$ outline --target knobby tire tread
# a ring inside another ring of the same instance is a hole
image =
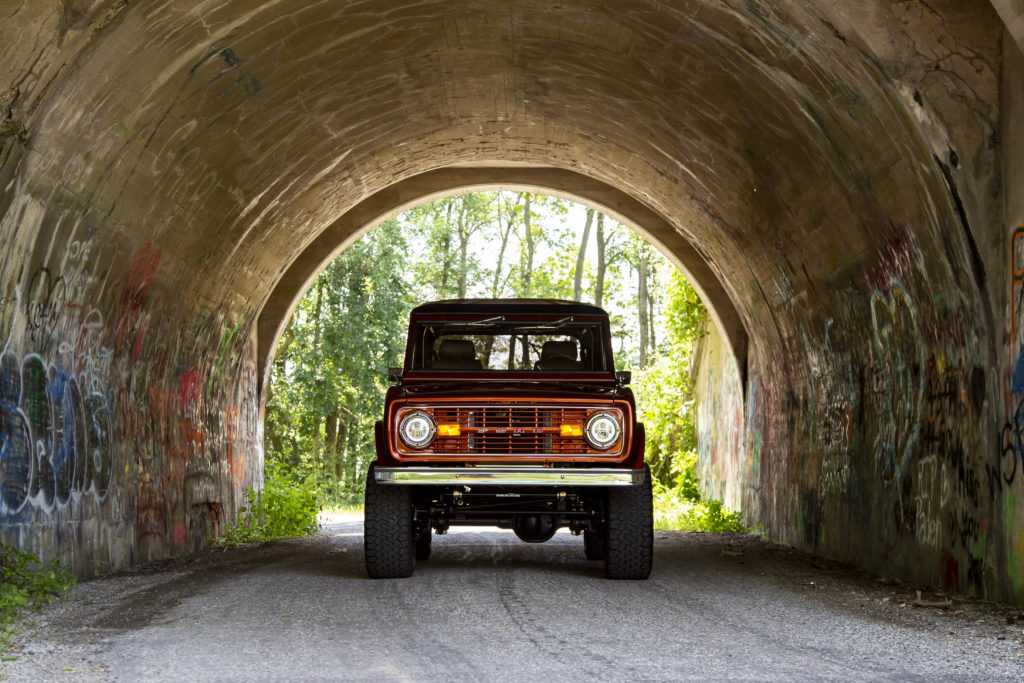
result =
[[[379,485],[374,478],[374,468],[370,467],[367,479],[364,500],[364,556],[368,574],[372,579],[406,578],[412,575],[415,567],[415,552],[411,497],[409,487]]]
[[[644,480],[641,484],[625,487],[611,487],[608,492],[606,539],[606,576],[610,579],[639,580],[648,578],[652,570],[653,554],[653,500],[649,467],[644,466]]]

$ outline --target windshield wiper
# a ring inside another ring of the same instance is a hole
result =
[[[537,330],[557,329],[568,323],[572,323],[575,321],[572,315],[558,320],[547,323],[530,325],[530,329]]]
[[[505,316],[501,315],[481,320],[470,320],[460,321],[456,320],[428,321],[424,321],[424,324],[435,325],[442,325],[445,327],[462,327],[484,325],[491,325],[505,321]]]

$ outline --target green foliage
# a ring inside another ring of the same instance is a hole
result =
[[[633,387],[637,398],[638,414],[646,429],[646,456],[654,481],[655,526],[663,530],[697,530],[715,533],[744,530],[742,515],[724,509],[720,501],[703,499],[696,474],[697,444],[694,401],[690,378],[692,354],[695,342],[706,332],[707,313],[695,291],[680,273],[674,272],[669,283],[665,308],[667,334],[664,343],[664,355],[657,356],[652,363],[634,373]]]
[[[686,352],[691,349],[694,342],[706,334],[708,314],[696,291],[679,271],[673,271],[668,288],[668,302],[665,308],[665,314],[668,331],[668,347],[675,352]]]
[[[26,609],[38,610],[62,593],[74,587],[78,578],[67,568],[62,566],[55,560],[44,564],[33,554],[19,551],[11,546],[0,544],[0,648],[5,648],[11,637],[15,634],[14,623]]]
[[[703,333],[707,314],[697,294],[679,272],[674,271],[670,280],[665,311],[667,333],[663,345],[664,352],[646,367],[634,372],[633,387],[637,398],[639,419],[645,424],[647,443],[647,459],[655,479],[667,486],[671,484],[678,469],[676,461],[686,461],[697,448],[697,436],[695,422],[695,403],[692,393],[690,377],[693,344]]]
[[[276,466],[270,466],[267,471],[262,492],[249,489],[246,493],[248,505],[240,508],[237,521],[223,530],[222,535],[214,542],[223,545],[236,545],[244,543],[257,543],[276,539],[310,535],[318,530],[317,515],[320,509],[317,489],[311,479],[299,484],[294,483],[291,474]]]
[[[667,486],[672,482],[674,464],[696,450],[697,444],[694,410],[694,402],[690,388],[689,373],[689,354],[682,359],[670,356],[660,356],[645,368],[636,371],[633,376],[633,389],[637,399],[639,420],[644,424],[646,432],[646,458],[655,479]]]
[[[673,475],[668,484],[657,480],[653,481],[654,493],[655,527],[660,530],[704,531],[711,533],[736,532],[745,530],[741,514],[725,509],[720,501],[703,499],[695,472],[696,454],[691,452],[678,459],[673,469]]]
[[[267,406],[267,462],[284,464],[296,486],[311,478],[327,503],[342,503],[360,499],[367,465],[373,458],[373,423],[382,412],[387,368],[401,364],[407,319],[412,303],[409,286],[403,278],[408,248],[403,230],[396,221],[388,221],[348,248],[321,273],[298,306],[280,344],[271,372],[271,389]]]

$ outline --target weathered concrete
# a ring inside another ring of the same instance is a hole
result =
[[[477,186],[469,175],[490,173],[484,185],[529,185],[525,171],[578,178],[537,184],[570,195],[583,185],[605,189],[589,200],[617,211],[613,194],[637,212],[621,211],[697,275],[735,352],[745,405],[736,435],[704,442],[712,480],[730,483],[750,517],[776,539],[960,591],[1024,601],[1024,460],[1017,404],[1024,391],[1018,309],[1022,285],[1017,226],[1021,225],[1021,68],[1018,3],[784,3],[623,0],[614,4],[428,0],[133,3],[122,0],[0,2],[0,230],[7,248],[0,266],[2,537],[93,570],[184,551],[233,514],[243,488],[258,479],[261,461],[260,370],[298,284],[373,219],[417,198],[421,181],[449,173],[449,188]],[[727,459],[713,453],[740,445]]]
[[[756,481],[755,472],[743,470],[757,468],[760,460],[760,443],[745,443],[746,426],[743,422],[744,412],[743,386],[735,359],[716,328],[711,328],[695,345],[691,377],[692,390],[697,398],[696,411],[696,423],[698,435],[698,464],[697,473],[705,493],[722,502],[731,510],[744,510],[747,506],[748,487],[751,481]]]

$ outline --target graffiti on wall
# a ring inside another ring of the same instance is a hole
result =
[[[805,329],[801,331],[809,392],[807,407],[809,418],[804,424],[812,449],[811,458],[820,458],[820,463],[816,462],[821,496],[840,493],[846,490],[850,477],[850,453],[854,415],[859,406],[854,386],[849,351],[833,344],[834,319],[830,317],[826,320],[820,341]]]
[[[258,476],[262,465],[255,350],[245,318],[205,311],[186,323],[162,323],[152,315],[154,285],[162,252],[146,242],[131,257],[111,322],[97,309],[83,305],[97,276],[72,270],[94,268],[97,260],[85,243],[73,242],[61,260],[63,273],[56,267],[37,267],[14,291],[14,316],[0,360],[0,529],[42,523],[62,523],[100,514],[104,524],[132,524],[139,558],[163,556],[175,549],[196,548],[218,533],[227,513]]]
[[[195,545],[214,533],[246,487],[259,479],[262,465],[255,355],[250,347],[249,310],[231,311],[216,303],[197,313],[181,310],[188,297],[161,302],[157,273],[166,273],[166,256],[150,241],[125,254],[118,249],[123,240],[96,240],[137,172],[173,173],[211,128],[259,93],[262,87],[242,56],[226,44],[210,45],[181,79],[165,88],[163,104],[148,109],[134,130],[126,130],[115,148],[93,149],[68,161],[59,184],[45,205],[29,197],[4,214],[5,232],[17,236],[0,265],[0,535],[7,542],[46,536],[32,533],[36,525],[53,525],[52,543],[68,545],[75,559],[104,554],[104,543],[118,543],[134,553],[141,539],[153,540],[156,555],[173,546]],[[186,180],[200,192],[216,192],[216,187],[199,176]],[[118,229],[122,239],[138,231]],[[89,519],[90,525],[60,526]]]
[[[994,460],[988,465],[990,496],[1002,492],[1007,502],[1003,511],[1010,568],[1021,578],[1014,588],[1024,598],[1024,496],[1020,495],[1020,482],[1024,482],[1024,337],[1021,320],[1024,315],[1024,223],[1013,228],[1010,237],[1009,270],[1009,312],[1010,324],[1008,376],[1003,384],[1003,408],[1007,418],[997,438]]]
[[[699,475],[706,491],[732,509],[743,509],[748,489],[741,484],[745,465],[743,455],[743,396],[737,367],[733,356],[716,330],[712,330],[700,340],[695,361],[697,391],[706,398],[696,405],[696,427],[698,435]]]
[[[1008,418],[1003,427],[997,445],[998,461],[991,465],[991,477],[996,486],[1011,485],[1018,479],[1018,472],[1024,470],[1024,342],[1021,338],[1020,321],[1024,311],[1024,224],[1014,230],[1011,236],[1010,263],[1011,280],[1010,285],[1010,345],[1013,370],[1008,383],[1009,390],[1004,397]]]
[[[107,394],[88,381],[44,360],[38,354],[27,354],[20,363],[14,353],[6,352],[0,360],[0,442],[0,514],[17,514],[28,504],[48,510],[68,502],[72,494],[93,494],[101,501],[107,496],[112,477],[112,419],[110,402]]]
[[[137,472],[136,535],[143,553],[158,556],[173,548],[193,550],[218,533],[229,509],[238,503],[244,490],[257,476],[262,465],[259,437],[255,350],[247,327],[205,312],[188,322],[179,324],[177,332],[153,336],[169,339],[167,348],[148,342],[146,355],[159,357],[170,365],[170,381],[149,384],[144,395],[124,394],[118,402],[123,414],[124,439],[140,444]],[[165,357],[178,358],[177,365]]]
[[[884,400],[884,418],[875,452],[883,481],[895,492],[897,504],[902,504],[900,499],[901,481],[909,458],[918,436],[924,385],[924,352],[916,307],[904,284],[893,275],[885,292],[875,290],[871,296],[871,312],[873,343],[881,378]]]
[[[29,516],[36,510],[49,514],[62,508],[86,495],[101,503],[109,495],[113,474],[113,418],[109,376],[110,352],[100,340],[104,325],[101,313],[94,309],[84,310],[67,299],[83,277],[68,278],[47,267],[39,267],[29,276],[18,310],[22,315],[28,346],[45,352],[30,351],[20,356],[8,347],[0,355],[0,517],[11,519]]]

